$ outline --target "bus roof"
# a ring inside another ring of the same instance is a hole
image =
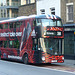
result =
[[[44,14],[42,15],[37,15],[36,18],[43,18],[54,19],[61,19],[61,18],[55,15],[52,15]]]
[[[40,19],[44,18],[48,19],[46,18],[51,19],[61,19],[61,18],[55,15],[51,15],[44,14],[40,15],[34,15],[26,16],[22,16],[15,18],[13,18],[5,20],[0,21],[0,23],[6,22],[10,22],[14,21],[27,19],[30,18],[39,18]]]

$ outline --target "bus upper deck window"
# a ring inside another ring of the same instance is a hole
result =
[[[16,23],[13,23],[14,27],[15,29],[16,27]]]
[[[3,24],[0,24],[0,29],[3,29]]]
[[[37,26],[41,25],[41,19],[37,19]]]
[[[7,23],[5,24],[4,25],[4,29],[8,29],[8,23]]]
[[[20,26],[20,22],[16,22],[16,28],[19,28]]]
[[[14,23],[14,28],[20,28],[20,26],[21,26],[23,22],[20,22],[18,21]]]
[[[9,28],[13,28],[13,23],[9,23]]]
[[[62,24],[61,20],[58,20],[57,22],[57,26],[62,26]]]

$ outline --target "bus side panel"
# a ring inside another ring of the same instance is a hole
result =
[[[24,54],[27,53],[28,55],[28,60],[29,58],[28,62],[33,63],[34,62],[33,59],[34,51],[32,51],[32,44],[33,46],[32,36],[31,35],[34,27],[33,26],[33,20],[35,19],[29,19],[25,20],[25,27],[24,27],[22,36],[21,40],[20,51],[20,57],[21,55],[23,59]]]
[[[21,40],[21,35],[22,35],[23,29],[24,28],[24,23],[19,28],[11,28],[11,29],[0,29],[0,45],[1,47],[0,46],[1,58],[13,58],[16,59],[17,58],[17,59],[20,59],[19,56],[20,55],[20,50],[19,49],[12,46],[10,47],[9,43],[6,44],[4,44],[4,42],[9,41],[10,42],[10,41],[19,41],[19,44],[21,42],[20,40]],[[7,45],[7,47],[5,45]],[[1,42],[1,41],[3,41]],[[3,45],[2,44],[3,44]],[[1,45],[2,45],[2,46]],[[17,45],[16,45],[17,46]]]

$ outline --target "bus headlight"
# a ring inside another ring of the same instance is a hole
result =
[[[61,58],[64,60],[64,57]]]
[[[43,55],[42,60],[45,61],[45,57]]]
[[[41,50],[41,48],[38,48],[38,50]]]
[[[57,52],[55,52],[55,55],[57,55]]]

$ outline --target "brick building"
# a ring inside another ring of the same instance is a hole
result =
[[[65,32],[64,37],[64,42],[65,46],[64,44],[64,50],[65,58],[70,59],[75,59],[75,0],[61,0],[61,18],[63,19],[64,29],[64,34]]]
[[[19,16],[26,16],[34,14],[36,14],[36,1],[34,0],[24,0],[26,1],[21,0],[21,6],[19,8]]]

